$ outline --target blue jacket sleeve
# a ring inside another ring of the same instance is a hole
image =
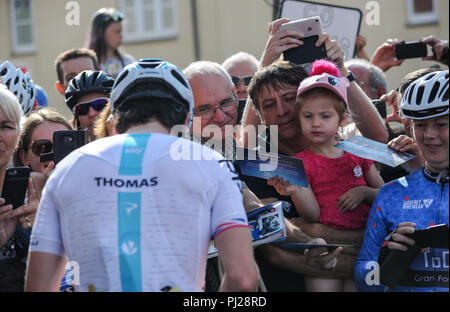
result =
[[[359,255],[355,263],[354,274],[355,286],[360,291],[369,291],[380,292],[384,291],[386,287],[380,284],[379,274],[380,272],[377,262],[380,250],[383,246],[384,238],[388,235],[384,209],[386,206],[382,204],[390,201],[384,201],[383,187],[379,192],[377,197],[372,206],[367,223],[363,241]]]

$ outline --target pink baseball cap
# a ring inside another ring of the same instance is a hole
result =
[[[340,97],[345,103],[347,106],[347,88],[351,85],[347,78],[343,77],[336,77],[327,73],[322,73],[322,74],[309,77],[303,80],[300,85],[297,92],[297,98],[304,93],[309,90],[316,88],[325,88],[330,90]]]

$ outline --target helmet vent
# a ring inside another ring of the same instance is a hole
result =
[[[413,84],[411,88],[409,90],[408,99],[408,103],[412,103],[412,98],[416,84]]]
[[[182,84],[187,88],[189,89],[189,86],[187,85],[185,81],[181,76],[176,70],[171,70],[172,75]]]
[[[140,62],[139,65],[144,68],[152,68],[152,69],[157,67],[161,64],[160,63],[152,62],[153,63],[147,62]]]
[[[416,104],[419,105],[422,103],[422,100],[425,88],[424,86],[420,86],[417,91]]]
[[[430,93],[430,95],[428,99],[428,103],[432,103],[435,100],[436,96],[438,93],[440,87],[440,83],[437,81],[436,81]]]
[[[121,82],[122,81],[128,76],[129,72],[127,69],[126,71],[121,74],[116,81],[114,85],[115,86],[119,85]]]
[[[7,71],[7,68],[5,68],[1,71],[0,76],[2,76],[6,75]]]
[[[427,81],[433,78],[436,74],[436,72],[432,73],[431,73],[427,76],[426,77],[424,80]]]
[[[449,99],[449,88],[448,83],[447,81],[447,86],[444,92],[444,98],[443,96],[442,101],[448,101]]]

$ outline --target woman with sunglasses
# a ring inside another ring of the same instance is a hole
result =
[[[40,172],[47,176],[49,175],[49,171],[53,169],[54,165],[52,161],[40,162],[40,156],[45,153],[49,153],[53,151],[53,135],[54,131],[72,130],[72,127],[68,121],[60,114],[49,109],[42,109],[33,113],[26,119],[19,137],[19,140],[13,155],[13,160],[14,166],[27,166],[31,167],[32,172]]]
[[[96,71],[88,70],[82,72],[71,80],[65,94],[65,98],[66,104],[75,116],[71,124],[78,129],[87,129],[89,141],[93,141],[96,139],[95,130],[95,124],[101,113],[105,108],[109,102],[109,98],[112,87],[114,83],[114,79],[102,71]]]
[[[102,8],[97,11],[93,15],[90,33],[87,46],[89,48],[96,52],[100,63],[100,68],[111,76],[115,78],[118,74],[126,65],[130,64],[134,61],[133,57],[119,50],[122,43],[122,23],[124,16],[122,13],[113,8]]]

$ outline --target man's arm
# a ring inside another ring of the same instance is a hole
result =
[[[352,277],[356,255],[342,254],[341,249],[337,249],[331,253],[323,256],[309,255],[306,256],[301,254],[281,249],[270,244],[258,246],[264,258],[272,264],[281,268],[301,274],[326,278],[347,278]],[[328,265],[326,265],[329,263],[335,264],[335,267]]]
[[[221,233],[216,237],[215,242],[216,247],[219,253],[219,257],[224,269],[224,276],[219,291],[248,291],[252,292],[256,291],[257,285],[257,271],[253,255],[253,248],[251,244],[251,236],[248,228],[237,227],[228,229]]]
[[[29,255],[27,271],[26,270],[25,291],[30,292],[59,292],[61,281],[65,272],[66,259],[60,256],[48,253],[40,252],[31,252]]]
[[[361,134],[365,137],[383,143],[387,143],[388,139],[388,133],[384,123],[381,117],[369,98],[354,80],[348,88],[347,92],[348,102],[348,108],[352,118]],[[346,77],[350,74],[344,66],[341,70],[341,74]]]
[[[323,224],[315,222],[308,222],[301,218],[292,218],[291,221],[294,225],[300,228],[304,232],[308,235],[312,237],[320,237],[326,240],[330,244],[338,244],[353,245],[356,249],[360,248],[363,238],[364,233],[364,229],[358,230],[341,230],[335,229]]]

